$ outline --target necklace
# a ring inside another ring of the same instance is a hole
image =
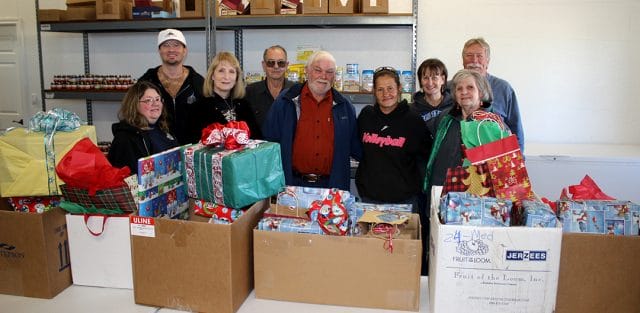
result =
[[[174,77],[169,76],[161,66],[161,70],[158,73],[158,77],[162,85],[173,98],[175,98],[188,74],[188,70],[182,66],[182,70],[180,74]]]
[[[225,99],[223,97],[223,100],[225,104],[227,109],[222,111],[222,113],[228,122],[233,121],[237,120],[236,119],[235,105],[233,104],[233,100],[231,100],[231,104]]]

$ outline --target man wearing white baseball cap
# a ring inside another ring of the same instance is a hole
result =
[[[205,79],[190,66],[183,64],[188,52],[187,43],[184,35],[181,31],[174,29],[166,29],[159,32],[157,40],[158,51],[162,62],[160,66],[148,69],[139,80],[151,81],[160,88],[165,107],[167,111],[170,131],[180,145],[197,142],[200,138],[201,130],[198,126],[199,107],[203,98],[202,90]]]

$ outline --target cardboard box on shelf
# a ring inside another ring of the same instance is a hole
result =
[[[640,272],[638,268],[638,260],[640,260],[640,236],[615,236],[596,234],[564,233],[562,241],[562,256],[560,263],[557,297],[556,313],[591,312],[638,312],[640,308]]]
[[[327,13],[336,14],[349,14],[358,13],[359,9],[359,5],[360,1],[356,0],[329,0],[328,6],[329,12]]]
[[[68,7],[62,16],[60,20],[69,21],[81,21],[96,20],[96,8],[92,6],[93,7],[84,7],[78,6],[80,7]]]
[[[217,16],[232,16],[246,14],[245,10],[246,8],[244,4],[241,0],[216,0],[216,12]]]
[[[100,215],[92,216],[77,215],[67,214],[66,218],[68,233],[70,258],[72,266],[71,270],[74,284],[89,286],[133,289],[133,283],[131,265],[131,249],[129,231],[129,216],[104,216]]]
[[[389,1],[387,0],[361,0],[361,4],[362,12],[363,13],[388,14],[389,10]]]
[[[276,13],[276,5],[275,0],[252,0],[249,7],[250,9],[250,14],[253,15],[272,15]]]
[[[302,14],[327,14],[328,12],[328,0],[306,0],[301,4],[302,6]]]
[[[508,227],[496,227],[441,224],[436,213],[432,213],[429,259],[429,288],[431,313],[455,313],[466,312],[489,313],[502,312],[506,313],[527,312],[550,313],[554,312],[560,259],[560,250],[562,238],[562,227],[552,228]]]
[[[40,214],[13,211],[5,198],[0,198],[0,293],[13,295],[51,299],[72,284],[65,217],[65,212],[58,207]]]
[[[66,5],[69,6],[83,6],[90,5],[95,6],[96,2],[96,0],[66,0]]]
[[[208,219],[192,214],[190,220],[180,220],[131,216],[131,231],[132,259],[135,303],[198,312],[233,312],[237,311],[253,288],[253,241],[252,230],[257,224],[268,204],[266,199],[254,204],[238,219],[233,223],[228,225],[207,223]]]
[[[204,17],[204,0],[180,0],[180,13],[179,18],[189,18]]]
[[[55,9],[39,9],[38,12],[38,18],[40,22],[45,22],[60,21],[63,14],[64,14],[65,10]]]
[[[96,20],[117,20],[132,19],[133,0],[96,0]]]
[[[254,230],[254,253],[255,293],[257,298],[323,304],[415,311],[419,311],[420,291],[420,276],[422,249],[420,237],[420,226],[418,216],[414,214],[411,218],[413,239],[392,239],[393,251],[385,250],[385,244],[390,244],[384,238],[336,236]]]

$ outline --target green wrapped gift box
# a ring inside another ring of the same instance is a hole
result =
[[[189,145],[182,148],[184,159],[184,168],[189,197],[213,202],[237,209],[247,206],[276,194],[284,187],[285,183],[279,144],[270,142],[254,141],[239,150],[226,150],[221,147],[209,147],[199,144]]]

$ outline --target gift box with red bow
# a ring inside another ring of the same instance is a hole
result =
[[[231,122],[225,125],[215,123],[204,129],[201,142],[197,144],[186,146],[182,148],[185,164],[184,168],[189,197],[208,201],[223,205],[230,208],[239,209],[276,194],[284,187],[284,177],[279,144],[249,139],[249,130],[244,122]]]
[[[616,200],[604,193],[592,178],[586,175],[578,185],[573,185],[562,190],[560,198],[557,202],[557,215],[562,223],[564,232],[571,232],[594,233],[616,235],[640,235],[640,205],[628,201],[620,200]]]

